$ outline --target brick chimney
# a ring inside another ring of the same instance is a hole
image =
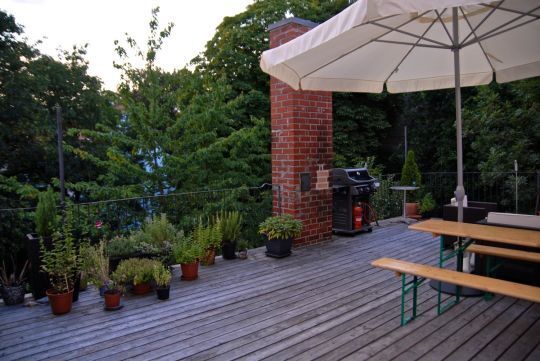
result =
[[[332,93],[319,91],[295,91],[283,82],[271,77],[270,85],[271,111],[272,173],[272,182],[274,186],[273,213],[278,215],[280,203],[283,213],[289,213],[304,223],[304,229],[300,237],[294,240],[294,246],[314,244],[331,239],[332,231],[332,207],[331,174],[333,150],[332,127]],[[270,48],[277,47],[303,34],[318,25],[303,19],[289,18],[269,26]],[[277,186],[281,188],[281,203],[278,198]]]

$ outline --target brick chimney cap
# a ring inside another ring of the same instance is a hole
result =
[[[305,26],[310,28],[314,28],[319,25],[318,23],[303,19],[295,17],[289,17],[291,18],[286,18],[272,24],[268,26],[268,31],[271,31],[283,26],[293,23]]]

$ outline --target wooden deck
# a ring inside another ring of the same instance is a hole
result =
[[[405,225],[390,224],[354,238],[341,238],[327,244],[296,250],[291,257],[278,260],[265,257],[262,249],[252,250],[248,260],[227,261],[218,259],[214,266],[202,267],[199,280],[192,282],[173,281],[170,301],[158,301],[154,295],[124,297],[124,308],[114,312],[103,311],[101,299],[93,289],[82,293],[71,313],[63,316],[53,316],[47,305],[28,307],[0,307],[0,360],[80,359],[139,360],[163,359],[222,360],[242,359],[294,360],[362,360],[366,359],[383,360],[540,360],[540,305],[505,297],[496,297],[488,303],[481,298],[468,298],[442,315],[436,316],[436,293],[426,283],[419,290],[419,317],[404,327],[399,326],[400,281],[390,272],[370,267],[369,261],[384,256],[435,265],[438,258],[438,243],[431,235],[408,230]]]

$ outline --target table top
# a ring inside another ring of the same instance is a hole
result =
[[[436,236],[443,235],[463,237],[469,237],[475,239],[521,246],[540,248],[540,231],[485,225],[466,223],[462,223],[432,219],[411,225],[410,224],[409,229],[420,231],[429,232]]]
[[[419,188],[420,187],[412,186],[393,186],[389,188],[393,190],[404,190],[402,191],[415,190]]]

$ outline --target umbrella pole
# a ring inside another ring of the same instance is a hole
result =
[[[458,25],[458,8],[454,7],[452,10],[453,14],[453,41],[454,65],[455,87],[455,98],[456,120],[456,130],[457,152],[457,186],[455,191],[455,195],[458,205],[458,222],[463,222],[463,203],[465,192],[463,185],[462,141],[462,129],[461,106],[460,70],[460,55]]]

